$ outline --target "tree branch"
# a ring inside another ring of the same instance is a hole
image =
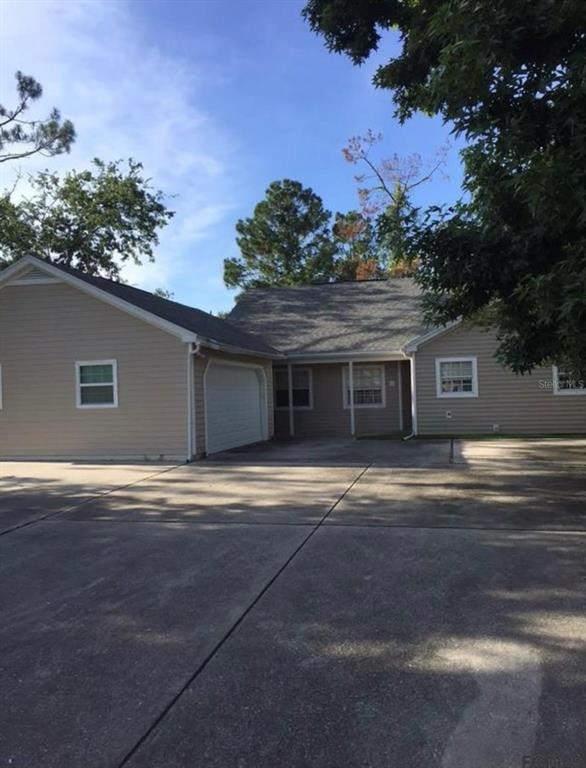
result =
[[[25,111],[27,104],[26,98],[21,103],[17,109],[5,120],[0,123],[0,128],[1,128],[10,123],[17,120],[16,119],[18,115]],[[16,121],[19,122],[25,122],[23,121]]]
[[[394,202],[394,197],[393,193],[389,190],[384,179],[384,178],[374,164],[370,161],[365,153],[363,153],[362,158],[365,163],[369,166],[375,175],[375,176],[379,181],[382,189]]]

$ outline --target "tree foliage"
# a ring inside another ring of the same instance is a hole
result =
[[[474,319],[488,310],[500,336],[499,358],[519,373],[553,360],[578,373],[586,371],[586,19],[583,0],[478,0],[471,2],[444,0],[309,0],[303,12],[313,30],[323,36],[330,50],[345,53],[358,65],[384,42],[384,31],[398,29],[402,45],[399,54],[378,68],[374,80],[377,87],[392,89],[398,119],[405,121],[417,111],[441,115],[469,144],[463,152],[466,198],[450,209],[430,209],[423,218],[407,222],[406,245],[422,262],[417,275],[428,295],[427,308],[430,321],[443,323],[461,316]]]
[[[237,222],[237,240],[241,256],[224,259],[224,281],[227,286],[241,288],[298,285],[320,282],[379,279],[391,275],[402,277],[412,275],[413,264],[396,254],[404,231],[404,216],[400,227],[393,221],[399,214],[403,215],[405,190],[401,188],[393,199],[393,205],[387,200],[376,201],[365,189],[358,190],[363,209],[332,215],[324,206],[319,196],[296,181],[286,179],[271,183],[265,197],[255,208],[252,217]],[[345,149],[346,159],[350,159]]]
[[[9,192],[0,197],[0,267],[29,254],[93,274],[116,278],[123,262],[130,261],[140,264],[144,260],[154,260],[154,247],[158,244],[158,231],[167,224],[174,214],[165,206],[163,194],[152,187],[150,180],[143,175],[141,164],[130,159],[126,167],[121,161],[104,163],[96,158],[91,169],[79,172],[72,171],[61,177],[56,173],[43,172],[31,177],[32,196],[15,202]]]
[[[372,151],[383,139],[382,134],[369,130],[365,135],[352,137],[343,151],[344,159],[361,170],[355,175],[361,209],[361,218],[368,223],[374,234],[379,273],[391,276],[403,277],[415,274],[419,265],[418,259],[412,257],[406,235],[408,226],[416,218],[417,212],[412,202],[412,195],[419,186],[428,182],[444,167],[448,146],[441,147],[426,161],[418,152],[407,156],[400,156],[395,153],[388,157],[380,159],[373,157]]]
[[[319,282],[377,279],[386,276],[388,267],[385,250],[387,243],[382,241],[377,221],[359,211],[332,214],[326,210],[320,197],[296,181],[286,179],[271,183],[264,198],[255,208],[252,217],[238,221],[236,228],[240,256],[224,260],[224,282],[229,287],[249,288],[254,287],[300,285]]]
[[[68,152],[75,139],[75,131],[72,121],[62,120],[59,110],[53,108],[47,118],[38,121],[24,118],[32,102],[38,101],[42,95],[42,86],[34,78],[19,71],[15,75],[17,83],[17,105],[11,109],[0,104],[0,163],[21,159],[37,154],[48,157]]]
[[[384,268],[379,247],[376,228],[370,219],[357,211],[351,211],[345,214],[337,213],[332,228],[332,235],[336,244],[337,254],[336,279],[343,281],[377,279],[384,276]]]
[[[238,245],[241,253],[239,257],[224,259],[224,282],[229,287],[243,287],[285,286],[330,280],[336,275],[336,246],[330,234],[330,212],[326,210],[320,197],[296,181],[286,179],[272,182],[267,189],[265,198],[256,205],[252,217],[239,220],[236,225]]]
[[[152,292],[156,296],[168,300],[174,300],[174,292],[168,290],[163,288],[157,288]]]

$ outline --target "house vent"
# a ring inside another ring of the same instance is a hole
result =
[[[34,268],[25,273],[15,280],[13,281],[12,285],[21,285],[42,284],[59,282],[57,279],[38,269]]]

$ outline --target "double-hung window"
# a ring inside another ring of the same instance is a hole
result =
[[[100,360],[98,361],[79,361],[75,363],[76,378],[77,408],[105,408],[118,406],[117,375],[117,365],[115,360]]]
[[[478,386],[477,363],[476,357],[454,358],[436,358],[436,393],[438,398],[473,398],[478,397]]]
[[[376,365],[354,365],[352,378],[353,380],[353,401],[355,407],[384,407],[384,366]],[[349,369],[345,365],[344,370],[344,407],[349,408],[351,404],[350,382]]]
[[[312,380],[312,371],[308,368],[292,368],[292,397],[294,409],[311,409],[313,405]],[[289,387],[288,370],[281,368],[275,370],[274,380],[275,388],[275,407],[278,409],[285,409],[289,407]]]
[[[586,395],[586,381],[580,378],[580,377],[564,371],[555,366],[553,368],[554,393],[557,395],[577,395],[581,394]]]

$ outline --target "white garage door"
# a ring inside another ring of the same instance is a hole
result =
[[[264,388],[259,370],[255,368],[211,362],[206,373],[205,393],[206,399],[207,453],[213,453],[266,439],[266,410]]]

